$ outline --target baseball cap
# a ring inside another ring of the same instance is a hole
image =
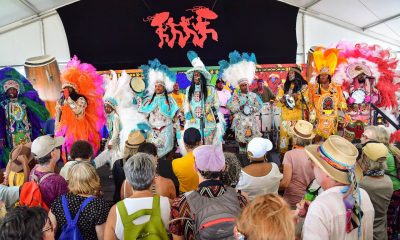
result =
[[[31,151],[36,157],[37,158],[41,158],[47,155],[48,154],[56,148],[63,145],[65,141],[64,137],[58,136],[60,137],[53,137],[49,135],[45,135],[37,138],[32,142]]]
[[[248,157],[254,160],[255,159],[265,160],[264,159],[265,154],[273,148],[273,145],[271,141],[267,139],[258,137],[254,138],[248,143],[247,150]]]
[[[377,161],[377,160],[382,158],[386,158],[388,154],[388,148],[382,143],[368,143],[362,148],[363,152],[367,157],[373,161]]]
[[[198,170],[203,171],[207,171],[218,172],[223,170],[225,166],[225,160],[223,152],[221,146],[207,145],[203,145],[194,149],[193,154],[195,159],[195,163]]]

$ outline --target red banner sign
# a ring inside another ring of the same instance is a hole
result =
[[[148,17],[143,21],[150,22],[151,27],[156,28],[155,32],[160,40],[158,45],[159,49],[166,45],[171,48],[174,48],[176,41],[181,48],[185,47],[186,43],[191,40],[194,46],[202,48],[209,34],[210,34],[213,41],[218,41],[218,33],[213,29],[208,27],[211,23],[210,20],[214,20],[218,18],[218,16],[215,12],[204,6],[196,6],[191,9],[185,10],[194,13],[194,16],[187,17],[185,16],[181,16],[179,22],[175,23],[174,17],[170,17],[170,12],[162,12]]]

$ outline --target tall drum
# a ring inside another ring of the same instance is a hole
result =
[[[32,84],[34,88],[38,91],[39,96],[46,104],[47,109],[48,109],[52,116],[54,116],[55,107],[55,103],[60,96],[61,87],[60,74],[59,68],[57,62],[55,58],[49,55],[44,55],[42,56],[28,58],[25,62],[25,71],[27,78]]]

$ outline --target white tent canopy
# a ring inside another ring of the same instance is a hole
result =
[[[361,42],[380,45],[385,48],[390,48],[400,56],[400,0],[280,0],[280,1],[300,8],[297,20],[297,39],[298,43],[297,62],[302,64],[305,60],[305,53],[310,47],[315,45],[330,46],[334,45],[341,40],[345,40],[356,43]],[[0,66],[22,66],[25,60],[30,57],[48,54],[55,56],[60,64],[65,63],[70,57],[67,38],[60,18],[55,10],[60,7],[76,2],[78,0],[0,0],[0,57]]]
[[[36,19],[34,18],[42,17],[46,14],[52,13],[56,9],[61,7],[73,3],[79,0],[1,0],[0,17],[0,29],[5,30],[7,26],[12,27],[13,23],[18,25],[24,22],[28,22]]]

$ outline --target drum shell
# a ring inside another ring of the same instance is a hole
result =
[[[60,74],[59,68],[57,62],[55,58],[47,55],[44,56],[34,57],[26,60],[25,65],[25,70],[27,78],[32,84],[34,88],[38,91],[39,97],[44,101],[56,101],[60,96],[61,87]]]
[[[264,103],[264,105],[260,112],[259,111],[256,115],[257,123],[261,132],[267,132],[271,131],[272,125],[272,113],[271,104],[269,103]],[[261,118],[260,116],[261,114]]]

